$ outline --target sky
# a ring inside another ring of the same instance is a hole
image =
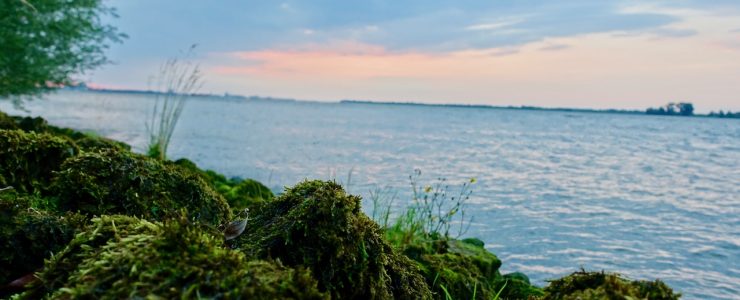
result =
[[[197,44],[194,60],[201,65],[205,83],[201,92],[269,96],[321,101],[356,100],[559,107],[640,109],[672,102],[692,102],[700,113],[715,110],[740,110],[740,0],[688,0],[656,1],[586,0],[452,1],[430,0],[386,1],[377,0],[255,1],[108,0],[107,4],[116,8],[119,17],[105,19],[130,37],[122,43],[113,45],[107,54],[114,63],[82,76],[82,80],[104,87],[146,89],[150,79],[166,59],[179,56],[193,44]]]

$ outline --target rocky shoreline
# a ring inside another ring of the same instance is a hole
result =
[[[6,241],[0,249],[0,298],[27,299],[113,298],[342,299],[676,299],[680,296],[661,281],[628,280],[617,274],[580,271],[552,281],[545,288],[532,285],[523,273],[500,274],[499,269],[502,262],[477,239],[456,240],[433,235],[415,236],[413,240],[400,242],[395,237],[404,234],[380,226],[362,212],[360,197],[348,194],[336,182],[304,181],[276,196],[258,181],[229,179],[213,171],[202,170],[189,160],[161,161],[131,152],[129,146],[120,142],[50,125],[41,118],[13,117],[0,113],[0,240]],[[242,234],[224,235],[231,221],[247,221]],[[248,210],[248,217],[239,215]]]

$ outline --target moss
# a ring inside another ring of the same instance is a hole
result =
[[[226,185],[230,187],[235,186],[239,180],[233,179],[228,179],[223,175],[211,170],[203,170],[198,167],[195,163],[185,158],[181,158],[171,163],[177,166],[184,169],[188,170],[201,176],[203,179],[214,187],[214,189],[218,190],[217,187],[221,185]]]
[[[122,142],[116,141],[89,133],[84,133],[73,129],[53,126],[48,124],[46,120],[40,117],[26,117],[10,116],[0,111],[0,129],[12,130],[19,129],[26,132],[45,133],[60,137],[66,138],[72,141],[81,149],[85,151],[92,151],[112,148],[130,150],[130,146]]]
[[[512,272],[514,273],[510,273],[503,275],[503,278],[506,280],[517,280],[523,282],[527,284],[531,284],[530,283],[529,277],[524,274],[520,272]]]
[[[321,289],[330,293],[333,298],[359,298],[378,299],[401,298],[430,298],[430,292],[418,270],[409,259],[396,253],[383,238],[381,228],[360,211],[360,197],[349,195],[335,182],[306,181],[297,185],[267,204],[262,212],[251,219],[244,234],[234,240],[233,245],[249,255],[265,259],[277,259],[290,266],[305,266],[311,270]]]
[[[99,136],[93,133],[87,133],[78,131],[71,129],[52,126],[47,126],[46,132],[54,135],[67,137],[75,142],[76,145],[81,149],[85,151],[97,151],[106,149],[131,150],[131,146],[125,143]]]
[[[447,241],[448,245],[447,251],[449,253],[461,256],[471,260],[480,274],[487,278],[492,278],[499,274],[498,271],[502,263],[494,254],[486,250],[483,243],[477,239],[467,239],[462,241],[456,240],[451,240]]]
[[[92,220],[91,226],[72,241],[67,248],[50,260],[39,274],[40,281],[21,297],[29,299],[45,297],[69,299],[73,298],[108,299],[137,298],[181,299],[194,298],[297,299],[328,299],[327,295],[318,291],[317,284],[307,270],[284,267],[278,262],[250,261],[240,252],[225,248],[223,239],[210,230],[182,218],[161,223],[123,216],[106,216]]]
[[[234,211],[235,210],[243,210],[244,208],[257,209],[265,205],[269,201],[275,198],[274,197],[273,193],[265,186],[259,182],[251,179],[246,179],[241,181],[233,187],[225,186],[218,187],[218,189],[225,197]]]
[[[106,149],[111,149],[130,150],[131,146],[125,143],[102,137],[90,132],[82,132],[68,128],[59,127],[47,125],[39,128],[37,132],[45,132],[54,135],[68,138],[73,141],[81,149],[85,151],[96,151]],[[31,130],[27,129],[21,126],[26,132]]]
[[[495,286],[494,290],[501,291],[500,298],[503,299],[541,299],[539,298],[545,294],[542,289],[531,284],[529,279],[525,274],[518,272],[514,272],[496,278],[494,286]]]
[[[84,153],[68,160],[63,164],[51,183],[50,192],[58,198],[60,209],[74,211],[78,210],[89,215],[122,214],[140,217],[151,220],[161,220],[178,215],[181,209],[186,209],[190,214],[191,218],[211,224],[221,224],[231,219],[231,213],[228,205],[224,199],[216,193],[196,174],[165,164],[153,159],[126,151],[113,149],[106,149],[99,152]]]
[[[504,278],[495,280],[494,290],[502,292],[499,295],[500,299],[539,299],[544,294],[541,288],[532,285],[528,282],[517,278]]]
[[[494,285],[501,262],[496,256],[481,247],[455,240],[445,241],[442,247],[438,246],[434,247],[435,252],[422,254],[416,256],[427,282],[435,293],[435,297],[439,299],[445,299],[445,290],[456,299],[472,299],[475,292],[476,299],[491,299],[497,292]]]
[[[62,250],[73,237],[76,230],[83,227],[86,221],[84,216],[73,213],[57,215],[39,208],[47,206],[47,200],[35,196],[19,195],[12,191],[0,192],[0,242],[0,271],[0,284],[4,284],[27,274],[35,272],[43,266],[44,259],[49,258],[51,254]]]
[[[14,118],[13,118],[0,110],[0,129],[8,130],[12,130],[19,129]]]
[[[18,130],[0,130],[0,187],[13,186],[16,190],[27,193],[38,193],[46,189],[52,177],[53,171],[59,170],[62,162],[78,153],[78,148],[69,140],[47,134],[28,133]]]
[[[241,211],[247,208],[254,210],[260,209],[265,203],[274,199],[274,195],[270,189],[258,181],[251,179],[242,180],[238,178],[234,178],[228,179],[223,175],[213,171],[209,170],[204,171],[198,168],[192,161],[182,158],[173,163],[178,166],[199,174],[203,179],[211,185],[211,187],[224,197],[234,211]]]
[[[660,280],[650,281],[631,281],[616,274],[611,274],[603,272],[592,272],[580,271],[567,276],[553,281],[544,289],[545,293],[544,300],[593,299],[628,299],[671,300],[680,298],[680,294],[674,293],[671,288]]]
[[[525,299],[542,295],[541,289],[531,285],[526,277],[518,277],[514,275],[502,276],[499,271],[502,262],[492,253],[486,250],[482,241],[474,238],[468,238],[463,240],[445,239],[429,236],[418,236],[410,241],[395,243],[403,253],[418,263],[428,284],[434,293],[434,297],[438,299],[445,299],[447,293],[454,299],[474,299],[473,295],[478,299],[491,299],[501,290],[501,299]],[[401,232],[394,232],[399,228],[391,228],[385,234],[392,240],[406,235]]]
[[[196,164],[190,160],[185,158],[181,158],[173,162],[173,164],[174,164],[185,169],[189,170],[193,172],[198,172],[196,173],[202,172],[202,170],[198,168]]]
[[[14,116],[19,129],[28,132],[34,132],[41,133],[46,132],[49,128],[48,122],[44,119],[40,117],[20,117]]]

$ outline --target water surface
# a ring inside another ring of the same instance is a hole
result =
[[[504,261],[503,272],[522,271],[539,285],[579,269],[619,271],[634,279],[661,278],[684,294],[686,299],[736,299],[740,293],[740,120],[586,113],[391,105],[224,101],[196,98],[188,103],[170,146],[170,158],[187,157],[203,167],[234,176],[255,178],[278,190],[307,178],[332,179],[348,183],[350,191],[367,197],[370,188],[388,186],[398,192],[397,207],[409,200],[408,176],[417,168],[423,171],[422,182],[431,183],[440,176],[455,184],[476,177],[469,209],[475,220],[467,235],[479,237]],[[129,143],[142,152],[148,140],[145,124],[152,101],[148,96],[61,92],[25,105],[32,115],[41,115],[53,124],[91,131]],[[0,109],[18,114],[7,102],[1,103]]]

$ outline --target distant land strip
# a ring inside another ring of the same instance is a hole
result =
[[[676,105],[672,102],[665,106],[668,110],[663,110],[651,108],[644,110],[608,109],[571,108],[553,107],[521,106],[503,106],[480,104],[435,104],[415,102],[404,102],[357,100],[345,99],[338,102],[339,104],[386,105],[435,107],[489,109],[512,110],[546,111],[588,113],[617,114],[642,115],[658,115],[692,117],[707,117],[740,119],[740,112],[721,111],[717,112],[713,111],[707,114],[694,114],[692,105],[692,112],[688,114],[682,114],[676,110],[675,114],[670,108]],[[217,94],[192,94],[187,96],[211,98],[230,100],[265,101],[296,102],[325,103],[338,103],[310,100],[301,100],[286,98],[279,98],[256,96],[246,96],[235,94],[224,93],[223,95]],[[63,90],[67,90],[82,91],[100,93],[123,94],[154,95],[168,95],[166,92],[147,90],[92,88],[82,84],[81,85],[64,87]]]

